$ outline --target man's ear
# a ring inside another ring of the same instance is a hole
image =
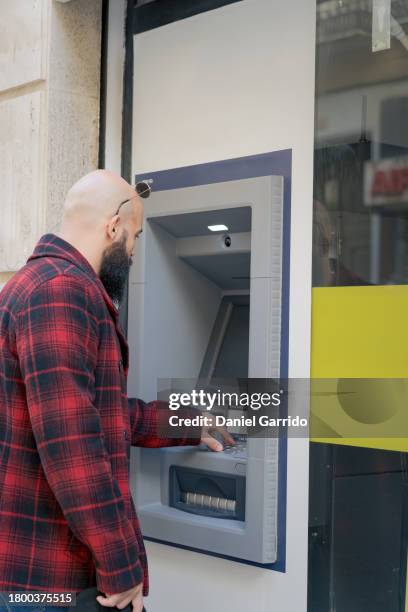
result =
[[[115,239],[118,232],[119,216],[120,215],[116,215],[110,219],[106,227],[107,234],[109,238],[113,241]]]

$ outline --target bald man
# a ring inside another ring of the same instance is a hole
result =
[[[84,177],[71,188],[66,199],[60,235],[48,234],[41,238],[28,262],[7,284],[0,294],[0,589],[0,609],[8,610],[6,592],[33,591],[40,593],[76,593],[96,585],[100,607],[114,607],[141,612],[148,585],[146,554],[129,487],[130,445],[149,447],[207,444],[212,450],[223,450],[210,432],[191,429],[180,433],[180,438],[168,439],[158,436],[158,424],[165,407],[159,401],[146,404],[139,399],[127,399],[128,346],[118,319],[118,309],[132,260],[135,241],[142,233],[142,203],[134,189],[120,177],[107,171],[96,171]],[[224,438],[229,444],[234,441],[223,431]],[[61,596],[59,603],[70,603]],[[32,610],[43,609],[38,603]]]

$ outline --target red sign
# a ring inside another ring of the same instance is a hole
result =
[[[408,160],[405,156],[404,158],[392,158],[375,162],[367,162],[365,166],[364,195],[364,201],[366,205],[382,205],[392,203],[408,202]]]

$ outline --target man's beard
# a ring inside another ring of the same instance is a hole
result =
[[[132,259],[128,254],[126,249],[127,233],[125,230],[123,237],[119,241],[114,243],[103,252],[99,277],[112,301],[118,306],[122,300],[130,267],[132,263]]]

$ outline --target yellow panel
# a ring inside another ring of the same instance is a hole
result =
[[[314,288],[312,295],[312,351],[311,374],[313,378],[365,378],[404,378],[408,376],[408,286],[368,286],[366,287],[340,287]]]
[[[408,410],[405,401],[408,396],[408,382],[390,381],[389,386],[375,381],[358,386],[358,394],[353,388],[354,398],[364,397],[366,401],[360,403],[374,413],[376,409],[384,412],[384,416],[367,423],[363,414],[361,420],[355,420],[355,414],[347,410],[347,402],[353,402],[348,398],[347,389],[354,384],[346,379],[368,378],[373,379],[408,379],[408,286],[369,286],[365,287],[333,287],[313,289],[312,314],[312,340],[311,373],[313,379],[332,379],[316,383],[318,392],[312,394],[311,436],[314,441],[408,451],[407,426]],[[339,384],[345,391],[342,398],[338,392]],[[349,397],[353,399],[353,393],[349,391]]]

